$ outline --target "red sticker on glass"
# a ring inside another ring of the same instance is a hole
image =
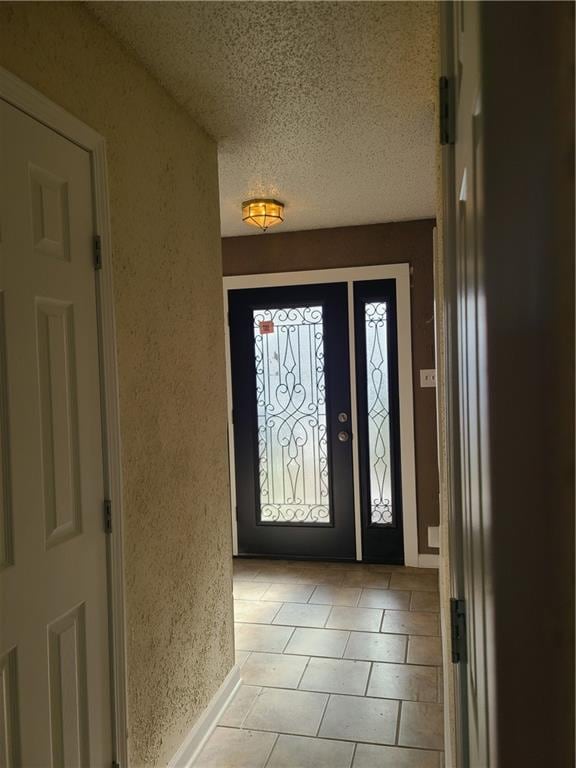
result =
[[[274,333],[274,322],[271,320],[264,320],[259,322],[259,330],[261,335]]]

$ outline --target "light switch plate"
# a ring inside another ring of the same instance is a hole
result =
[[[432,548],[439,548],[440,544],[440,530],[439,526],[428,526],[428,546]]]
[[[436,387],[436,369],[420,369],[420,385],[422,388],[429,387]]]

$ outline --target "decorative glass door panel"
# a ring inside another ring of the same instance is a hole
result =
[[[258,450],[259,516],[261,523],[275,523],[327,525],[331,523],[328,460],[323,306],[273,307],[253,310]]]
[[[355,559],[355,537],[350,398],[347,288],[345,283],[229,291],[229,307],[233,396],[238,536],[239,553],[318,558]]]
[[[359,449],[361,510],[363,538],[363,556],[366,560],[403,563],[403,541],[401,495],[399,408],[396,306],[395,282],[391,280],[354,283],[354,304],[358,417],[358,439]]]
[[[391,449],[389,389],[387,323],[387,302],[367,301],[364,305],[366,348],[367,410],[368,414],[368,457],[370,468],[369,484],[370,520],[371,525],[391,525],[393,521],[391,469],[390,465]]]

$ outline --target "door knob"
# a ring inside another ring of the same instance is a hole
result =
[[[348,432],[344,431],[340,431],[337,436],[338,436],[338,440],[343,443],[348,441],[350,436]]]

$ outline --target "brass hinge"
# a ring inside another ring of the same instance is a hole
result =
[[[112,504],[110,499],[104,499],[104,532],[109,535],[112,531]]]
[[[94,269],[98,270],[102,269],[102,259],[101,238],[98,234],[93,237],[93,251]]]
[[[452,663],[465,663],[467,659],[466,640],[466,609],[464,599],[450,598],[450,605],[451,633],[451,641]]]
[[[455,111],[454,88],[454,79],[443,76],[439,78],[439,137],[441,145],[449,145],[455,143]]]

